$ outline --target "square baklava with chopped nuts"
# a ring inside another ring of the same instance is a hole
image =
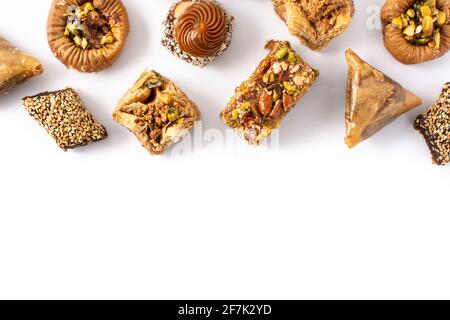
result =
[[[149,151],[152,155],[159,155],[164,153],[172,144],[176,143],[181,139],[194,127],[195,121],[200,120],[200,112],[194,102],[190,100],[186,94],[167,78],[154,71],[147,71],[143,72],[130,90],[129,89],[119,102],[113,114],[114,120],[131,131],[141,143],[143,147]]]
[[[317,78],[319,73],[308,65],[291,47],[289,41],[268,41],[265,48],[271,51],[261,62],[250,78],[239,86],[221,116],[226,125],[234,129],[238,135],[245,139],[249,144],[259,145],[261,141],[270,135],[273,129],[279,128],[282,119],[294,108],[296,104],[309,90]]]
[[[66,151],[67,150],[82,146],[107,138],[107,132],[103,125],[96,121],[90,112],[88,112],[77,92],[71,88],[67,88],[59,91],[41,93],[37,95],[23,98],[22,102],[28,112],[56,141],[59,147]]]

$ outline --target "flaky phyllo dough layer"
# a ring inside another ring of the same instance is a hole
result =
[[[353,0],[272,0],[276,12],[279,16],[287,25],[290,33],[297,37],[303,43],[314,50],[320,50],[328,45],[334,39],[347,30],[353,18],[355,10]]]
[[[195,121],[200,120],[200,113],[196,105],[173,82],[154,71],[145,71],[139,78],[134,85],[122,98],[119,102],[113,115],[114,120],[130,130],[150,153],[156,155],[164,153],[171,145],[177,142],[187,134],[194,126]]]
[[[0,36],[0,94],[6,94],[9,90],[33,77],[43,73],[43,68],[40,62],[16,48],[16,47]]]

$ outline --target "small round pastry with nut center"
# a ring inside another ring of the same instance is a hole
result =
[[[83,0],[53,0],[48,19],[47,29],[48,43],[54,55],[65,65],[70,68],[83,72],[98,72],[111,66],[121,53],[129,33],[129,24],[127,12],[121,0],[93,0],[89,1]]]
[[[417,64],[436,59],[441,57],[449,51],[450,47],[450,0],[387,0],[381,11],[381,18],[383,25],[384,44],[387,50],[399,61],[405,64]]]
[[[232,32],[232,18],[223,6],[217,0],[181,0],[172,6],[163,24],[164,33],[162,41],[163,45],[169,49],[173,54],[191,64],[202,67],[207,65],[220,55],[227,49],[231,42]]]

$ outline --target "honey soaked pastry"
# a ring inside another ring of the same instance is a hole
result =
[[[399,61],[405,64],[417,64],[438,58],[447,53],[450,48],[450,26],[449,22],[450,14],[450,0],[387,0],[381,12],[381,17],[383,24],[383,28],[384,44],[388,51]]]
[[[346,135],[345,142],[351,148],[370,137],[397,118],[401,115],[418,106],[422,103],[421,99],[381,72],[365,62],[350,49],[346,53],[348,68],[346,107],[345,117],[346,123]]]
[[[127,13],[125,8],[120,0],[94,0],[90,1],[80,0],[54,0],[48,18],[47,33],[49,46],[56,57],[68,67],[83,72],[98,72],[111,66],[121,53],[129,33],[129,25]]]
[[[232,32],[232,21],[233,19],[219,2],[214,0],[183,0],[174,4],[171,8],[163,24],[164,33],[162,41],[163,45],[169,49],[173,54],[191,64],[202,67],[210,63],[227,49],[231,42]]]
[[[279,128],[282,120],[295,106],[298,101],[307,93],[319,75],[318,71],[312,68],[299,56],[295,52],[287,41],[276,41],[272,40],[267,42],[266,47],[271,52],[261,62],[249,79],[239,86],[225,109],[221,114],[222,119],[229,127],[233,128],[238,135],[246,140],[250,145],[259,145],[266,137],[270,136],[273,129]]]
[[[131,131],[141,143],[151,154],[156,155],[162,154],[173,144],[177,142],[181,139],[194,127],[195,121],[200,120],[200,113],[196,105],[173,82],[154,71],[145,71],[139,78],[133,86],[120,100],[113,115],[114,120]]]
[[[421,132],[431,152],[433,163],[440,165],[444,165],[450,163],[450,83],[446,83],[439,98],[425,113],[418,116],[415,121],[414,125],[417,130]]]
[[[275,10],[278,15],[287,25],[290,33],[297,37],[301,42],[305,44],[313,50],[320,50],[328,45],[334,39],[346,31],[352,21],[355,10],[353,0],[272,0]]]
[[[17,85],[22,83],[33,77],[43,73],[43,68],[40,62],[21,51],[2,37],[0,37],[0,95],[8,93],[8,91]]]

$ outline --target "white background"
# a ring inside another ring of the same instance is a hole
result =
[[[126,0],[132,31],[122,55],[112,68],[97,74],[83,74],[67,69],[53,57],[47,45],[45,27],[50,0],[16,0],[3,3],[0,15],[0,34],[42,61],[46,72],[0,98],[0,298],[269,298],[450,298],[450,213],[449,206],[450,168],[433,166],[425,142],[412,126],[413,119],[436,99],[444,82],[448,81],[450,56],[422,65],[406,66],[399,63],[384,49],[380,30],[368,28],[370,5],[382,5],[382,0],[356,1],[356,15],[350,30],[322,52],[316,53],[300,45],[274,13],[270,0],[222,0],[236,20],[233,42],[228,51],[210,66],[200,69],[177,59],[160,44],[161,23],[172,1],[160,0]],[[247,78],[265,54],[264,43],[269,38],[289,39],[305,60],[322,72],[319,81],[283,123],[278,150],[249,147],[240,142],[234,148],[218,143],[204,143],[202,148],[182,155],[150,156],[130,133],[112,120],[111,115],[117,101],[146,67],[156,69],[176,82],[199,106],[203,114],[203,129],[225,129],[218,116],[237,86]],[[344,50],[348,47],[423,98],[424,105],[403,116],[371,139],[349,151],[343,142],[346,69]],[[61,89],[68,85],[78,90],[90,111],[107,127],[110,137],[105,141],[64,154],[19,103],[22,97],[43,91]]]

